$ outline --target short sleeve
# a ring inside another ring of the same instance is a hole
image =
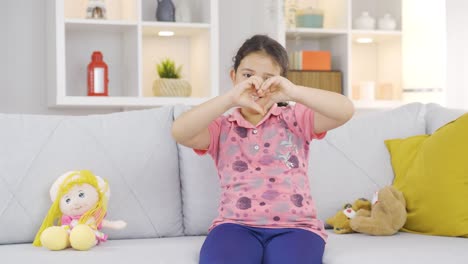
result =
[[[297,126],[299,129],[300,134],[304,135],[306,141],[310,141],[313,139],[320,139],[324,138],[327,132],[326,131],[321,133],[315,133],[314,121],[315,113],[313,110],[301,104],[296,103],[293,111],[295,122],[297,122]]]
[[[217,160],[218,151],[219,145],[219,141],[221,129],[222,119],[223,121],[224,116],[221,116],[210,123],[208,127],[209,132],[210,136],[210,143],[207,150],[194,149],[195,153],[201,156],[206,154],[206,153],[210,154],[213,158],[215,160]]]

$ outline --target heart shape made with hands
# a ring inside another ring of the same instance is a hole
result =
[[[268,106],[267,102],[271,100],[275,103],[282,102],[290,100],[285,91],[285,87],[289,84],[284,82],[286,79],[278,76],[270,78],[262,82],[254,81],[250,83],[250,87],[246,89],[246,91],[250,98],[245,102],[244,106],[248,107],[263,115],[264,115],[267,109],[264,109]]]
[[[241,100],[241,106],[244,106],[249,108],[257,112],[263,116],[266,112],[267,102],[271,100],[271,93],[269,89],[267,90],[261,89],[264,83],[262,83],[259,88],[255,86],[257,85],[253,84],[252,84],[250,88],[246,89],[244,93],[246,96],[245,100]]]

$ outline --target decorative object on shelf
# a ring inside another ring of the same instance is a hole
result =
[[[390,100],[401,99],[399,98],[394,98],[396,93],[394,86],[392,83],[379,83],[376,88],[376,91],[375,96],[376,100]]]
[[[106,19],[106,5],[104,0],[88,0],[87,11],[86,10],[87,16],[86,18],[91,19]]]
[[[375,29],[375,20],[374,18],[370,16],[368,12],[363,12],[360,16],[355,19],[354,24],[355,29],[367,30],[371,30]]]
[[[297,4],[297,0],[285,0],[284,3],[284,12],[285,16],[286,28],[295,28],[296,26],[296,20]]]
[[[157,65],[157,71],[160,79],[156,79],[153,83],[153,93],[155,96],[182,97],[187,97],[191,95],[191,91],[192,89],[190,83],[185,80],[180,79],[180,74],[182,67],[181,65],[177,69],[174,61],[170,59],[164,59],[161,63]]]
[[[178,0],[176,4],[175,10],[175,21],[178,22],[182,22],[189,23],[193,20],[192,19],[190,8],[190,4],[189,0]]]
[[[289,56],[290,60],[290,65],[291,69],[296,70],[306,70],[327,71],[331,71],[331,55],[330,51],[303,50],[299,51],[293,52],[291,56]]]
[[[108,68],[107,64],[103,60],[103,54],[99,51],[94,51],[92,55],[92,61],[88,64],[87,71],[87,76],[88,96],[108,96]]]
[[[307,71],[289,70],[287,73],[287,78],[292,82],[297,85],[303,85],[301,86],[311,87],[343,94],[343,76],[342,72],[338,71]]]
[[[315,8],[309,7],[309,8],[298,10],[296,14],[296,26],[299,27],[318,28],[322,28],[323,26],[324,14],[323,10]]]
[[[172,1],[173,0],[157,0],[156,19],[158,21],[175,22],[175,7]]]
[[[360,100],[368,101],[372,101],[375,100],[375,82],[371,81],[364,81],[360,83],[360,93],[359,91],[360,96]]]
[[[395,30],[396,28],[396,20],[391,15],[387,13],[383,17],[378,20],[378,28],[381,30]]]

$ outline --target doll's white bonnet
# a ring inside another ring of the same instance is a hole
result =
[[[56,201],[55,200],[60,186],[63,182],[70,174],[75,173],[79,173],[78,171],[69,171],[60,176],[53,184],[50,189],[50,197],[52,202]],[[107,185],[107,184],[101,177],[97,176],[95,176],[96,178],[101,192],[105,190],[106,190],[105,195],[108,200],[110,197],[110,189]],[[78,175],[72,177],[72,179],[75,177],[79,177],[79,174],[76,174]]]

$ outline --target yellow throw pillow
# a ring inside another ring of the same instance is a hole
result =
[[[400,139],[386,140],[385,143],[390,153],[395,176],[393,185],[404,194],[407,205],[408,217],[402,231],[432,235],[468,237],[468,113],[456,120],[443,126],[431,135],[423,135]]]

